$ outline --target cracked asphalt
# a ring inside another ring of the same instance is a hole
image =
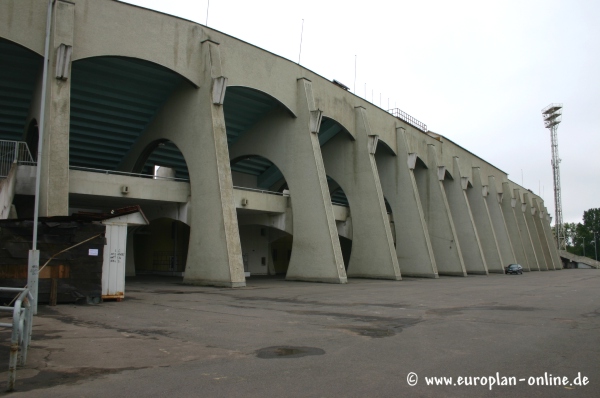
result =
[[[347,285],[290,282],[277,278],[249,278],[247,288],[228,289],[183,285],[178,278],[139,277],[127,280],[125,301],[88,305],[40,306],[26,366],[18,370],[15,397],[204,396],[373,397],[411,396],[432,397],[521,397],[600,396],[600,270],[562,270],[511,275],[499,275],[389,281],[354,279]],[[426,377],[491,377],[497,374],[518,379],[548,375],[575,378],[579,373],[590,380],[586,386],[573,385],[529,386],[527,381],[511,386],[427,386]],[[9,333],[0,330],[0,361],[8,366]],[[419,376],[417,386],[409,386],[406,376],[412,371]],[[0,373],[0,391],[5,391],[7,371]]]

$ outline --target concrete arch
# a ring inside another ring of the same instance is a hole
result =
[[[144,170],[145,166],[150,162],[154,163],[157,166],[169,167],[175,171],[174,178],[187,178],[189,175],[189,170],[185,158],[175,143],[167,139],[158,139],[147,145],[140,155],[133,168],[132,172],[141,174],[145,171],[148,173],[148,170]],[[173,177],[171,176],[161,175],[164,177]],[[149,171],[154,175],[154,170]]]
[[[346,283],[346,279],[333,211],[331,204],[317,136],[310,131],[311,110],[313,106],[310,82],[304,79],[297,79],[294,93],[297,95],[296,117],[292,117],[286,109],[280,106],[275,107],[249,127],[229,148],[229,159],[252,155],[259,155],[269,160],[277,166],[285,177],[290,191],[292,207],[294,245],[302,250],[293,250],[287,279],[314,280],[336,283]]]
[[[34,0],[14,0],[2,3],[11,3],[5,12],[0,12],[0,38],[11,41],[41,56],[44,54],[44,43],[43,38],[45,34],[47,11],[47,2],[42,2]],[[26,30],[21,29],[24,28],[17,17],[21,15],[27,15],[29,19]]]
[[[241,187],[271,191],[281,192],[285,189],[289,190],[289,186],[286,178],[279,166],[268,158],[260,155],[251,154],[237,157],[230,161],[233,185],[237,187]]]
[[[379,139],[377,143],[376,150],[376,155],[382,153],[380,152],[384,152],[392,156],[397,156],[396,152],[387,142],[380,139]]]
[[[157,217],[149,222],[149,224],[135,231],[132,235],[133,250],[135,269],[135,274],[146,273],[156,273],[164,275],[173,275],[182,276],[187,264],[189,240],[191,229],[189,225],[185,222],[168,217]]]
[[[270,92],[267,88],[263,87],[259,88],[255,86],[245,85],[228,85],[225,97],[225,101],[227,101],[227,92],[231,90],[247,90],[250,92],[255,92],[261,94],[270,98],[289,113],[293,118],[297,117],[294,111],[280,99],[278,98],[276,93]]]
[[[85,62],[92,61],[96,59],[121,59],[148,65],[152,65],[160,69],[166,70],[173,73],[177,75],[194,87],[197,88],[197,83],[190,79],[190,77],[184,74],[182,74],[180,70],[172,65],[165,65],[152,58],[145,58],[131,55],[131,54],[126,55],[116,54],[100,54],[96,55],[92,55],[85,57],[80,57],[72,59],[72,66]]]
[[[339,133],[346,134],[350,140],[355,141],[356,137],[351,133],[349,129],[337,120],[331,117],[323,116],[319,132],[319,142],[321,146],[325,145],[329,140]]]
[[[352,222],[352,250],[348,267],[348,276],[400,280],[401,278],[393,242],[393,238],[382,192],[374,156],[377,141],[370,131],[364,108],[355,108],[355,126],[353,126],[354,135],[335,133],[322,145],[321,149],[326,173],[343,188],[350,206]],[[337,125],[338,132],[345,128],[332,120],[330,130],[334,132]]]

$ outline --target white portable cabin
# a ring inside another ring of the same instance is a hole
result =
[[[142,211],[138,207],[138,211],[127,214],[117,214],[113,217],[105,219],[101,222],[106,226],[106,231],[105,235],[107,243],[104,248],[103,266],[102,273],[102,299],[116,299],[118,302],[124,298],[125,282],[126,257],[127,235],[127,226],[146,225],[149,223]]]

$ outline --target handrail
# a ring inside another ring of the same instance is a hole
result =
[[[144,178],[154,179],[159,180],[168,180],[185,182],[189,182],[189,179],[170,177],[157,176],[148,174],[135,173],[101,169],[92,168],[77,166],[70,166],[69,168],[73,170],[87,171],[106,174],[109,175],[109,174],[129,176]]]
[[[234,189],[257,192],[274,195],[283,196],[287,196],[280,192],[271,191],[267,190],[263,190],[255,188],[244,187],[238,186],[233,186]]]
[[[28,165],[34,165],[38,163],[33,158],[26,143],[21,141],[4,140],[0,140],[0,178],[7,178],[13,163]]]
[[[386,110],[395,117],[400,119],[408,123],[422,131],[426,133],[428,129],[426,124],[420,121],[398,108]]]
[[[28,288],[20,288],[0,287],[0,292],[20,292],[14,301],[14,307],[12,307],[13,319],[11,324],[1,323],[0,327],[8,327],[12,328],[10,352],[7,391],[13,391],[16,379],[16,373],[17,365],[23,366],[26,361],[28,348],[30,344],[32,327],[32,313],[30,305],[33,298]],[[1,311],[10,311],[10,307],[1,307]]]

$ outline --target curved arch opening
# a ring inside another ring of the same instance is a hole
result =
[[[267,158],[257,155],[249,155],[231,160],[231,166],[232,178],[234,187],[249,188],[277,192],[282,192],[289,187],[283,174],[277,166]]]
[[[133,243],[135,271],[135,275],[149,275],[172,276],[180,277],[184,275],[187,259],[190,231],[190,227],[186,224],[182,222],[171,218],[164,217],[152,220],[148,225],[134,229]]]
[[[31,155],[34,161],[37,162],[38,151],[39,139],[39,128],[38,123],[36,119],[32,119],[30,122],[25,135],[25,141],[29,149]]]
[[[39,82],[40,73],[43,63],[43,57],[31,50],[7,39],[0,38],[0,103],[7,104],[2,106],[0,140],[23,141],[31,125],[27,125],[27,119],[30,112],[36,86]]]
[[[230,147],[249,129],[265,116],[277,108],[283,108],[291,117],[295,117],[294,113],[280,101],[274,97],[266,93],[256,89],[242,86],[232,86],[227,88],[223,107],[228,143]]]
[[[397,156],[394,150],[384,141],[380,140],[378,140],[376,150],[376,155],[384,154],[388,154],[393,156]]]
[[[318,135],[319,139],[320,146],[324,145],[337,135],[339,133],[341,133],[351,140],[353,141],[355,140],[351,133],[341,124],[335,120],[331,118],[323,116]]]
[[[293,247],[293,236],[286,232],[276,228],[261,224],[246,224],[239,227],[242,252],[242,256],[246,277],[258,276],[285,277],[288,269]]]
[[[150,143],[144,150],[136,162],[132,172],[151,175],[155,178],[166,178],[189,179],[189,171],[184,157],[180,150],[172,141],[166,139],[162,139]]]
[[[186,78],[165,67],[146,60],[119,56],[101,56],[77,60],[72,63],[71,86],[70,138],[69,146],[70,166],[107,170],[114,170],[118,168],[131,148],[178,86],[185,84],[193,85]]]

